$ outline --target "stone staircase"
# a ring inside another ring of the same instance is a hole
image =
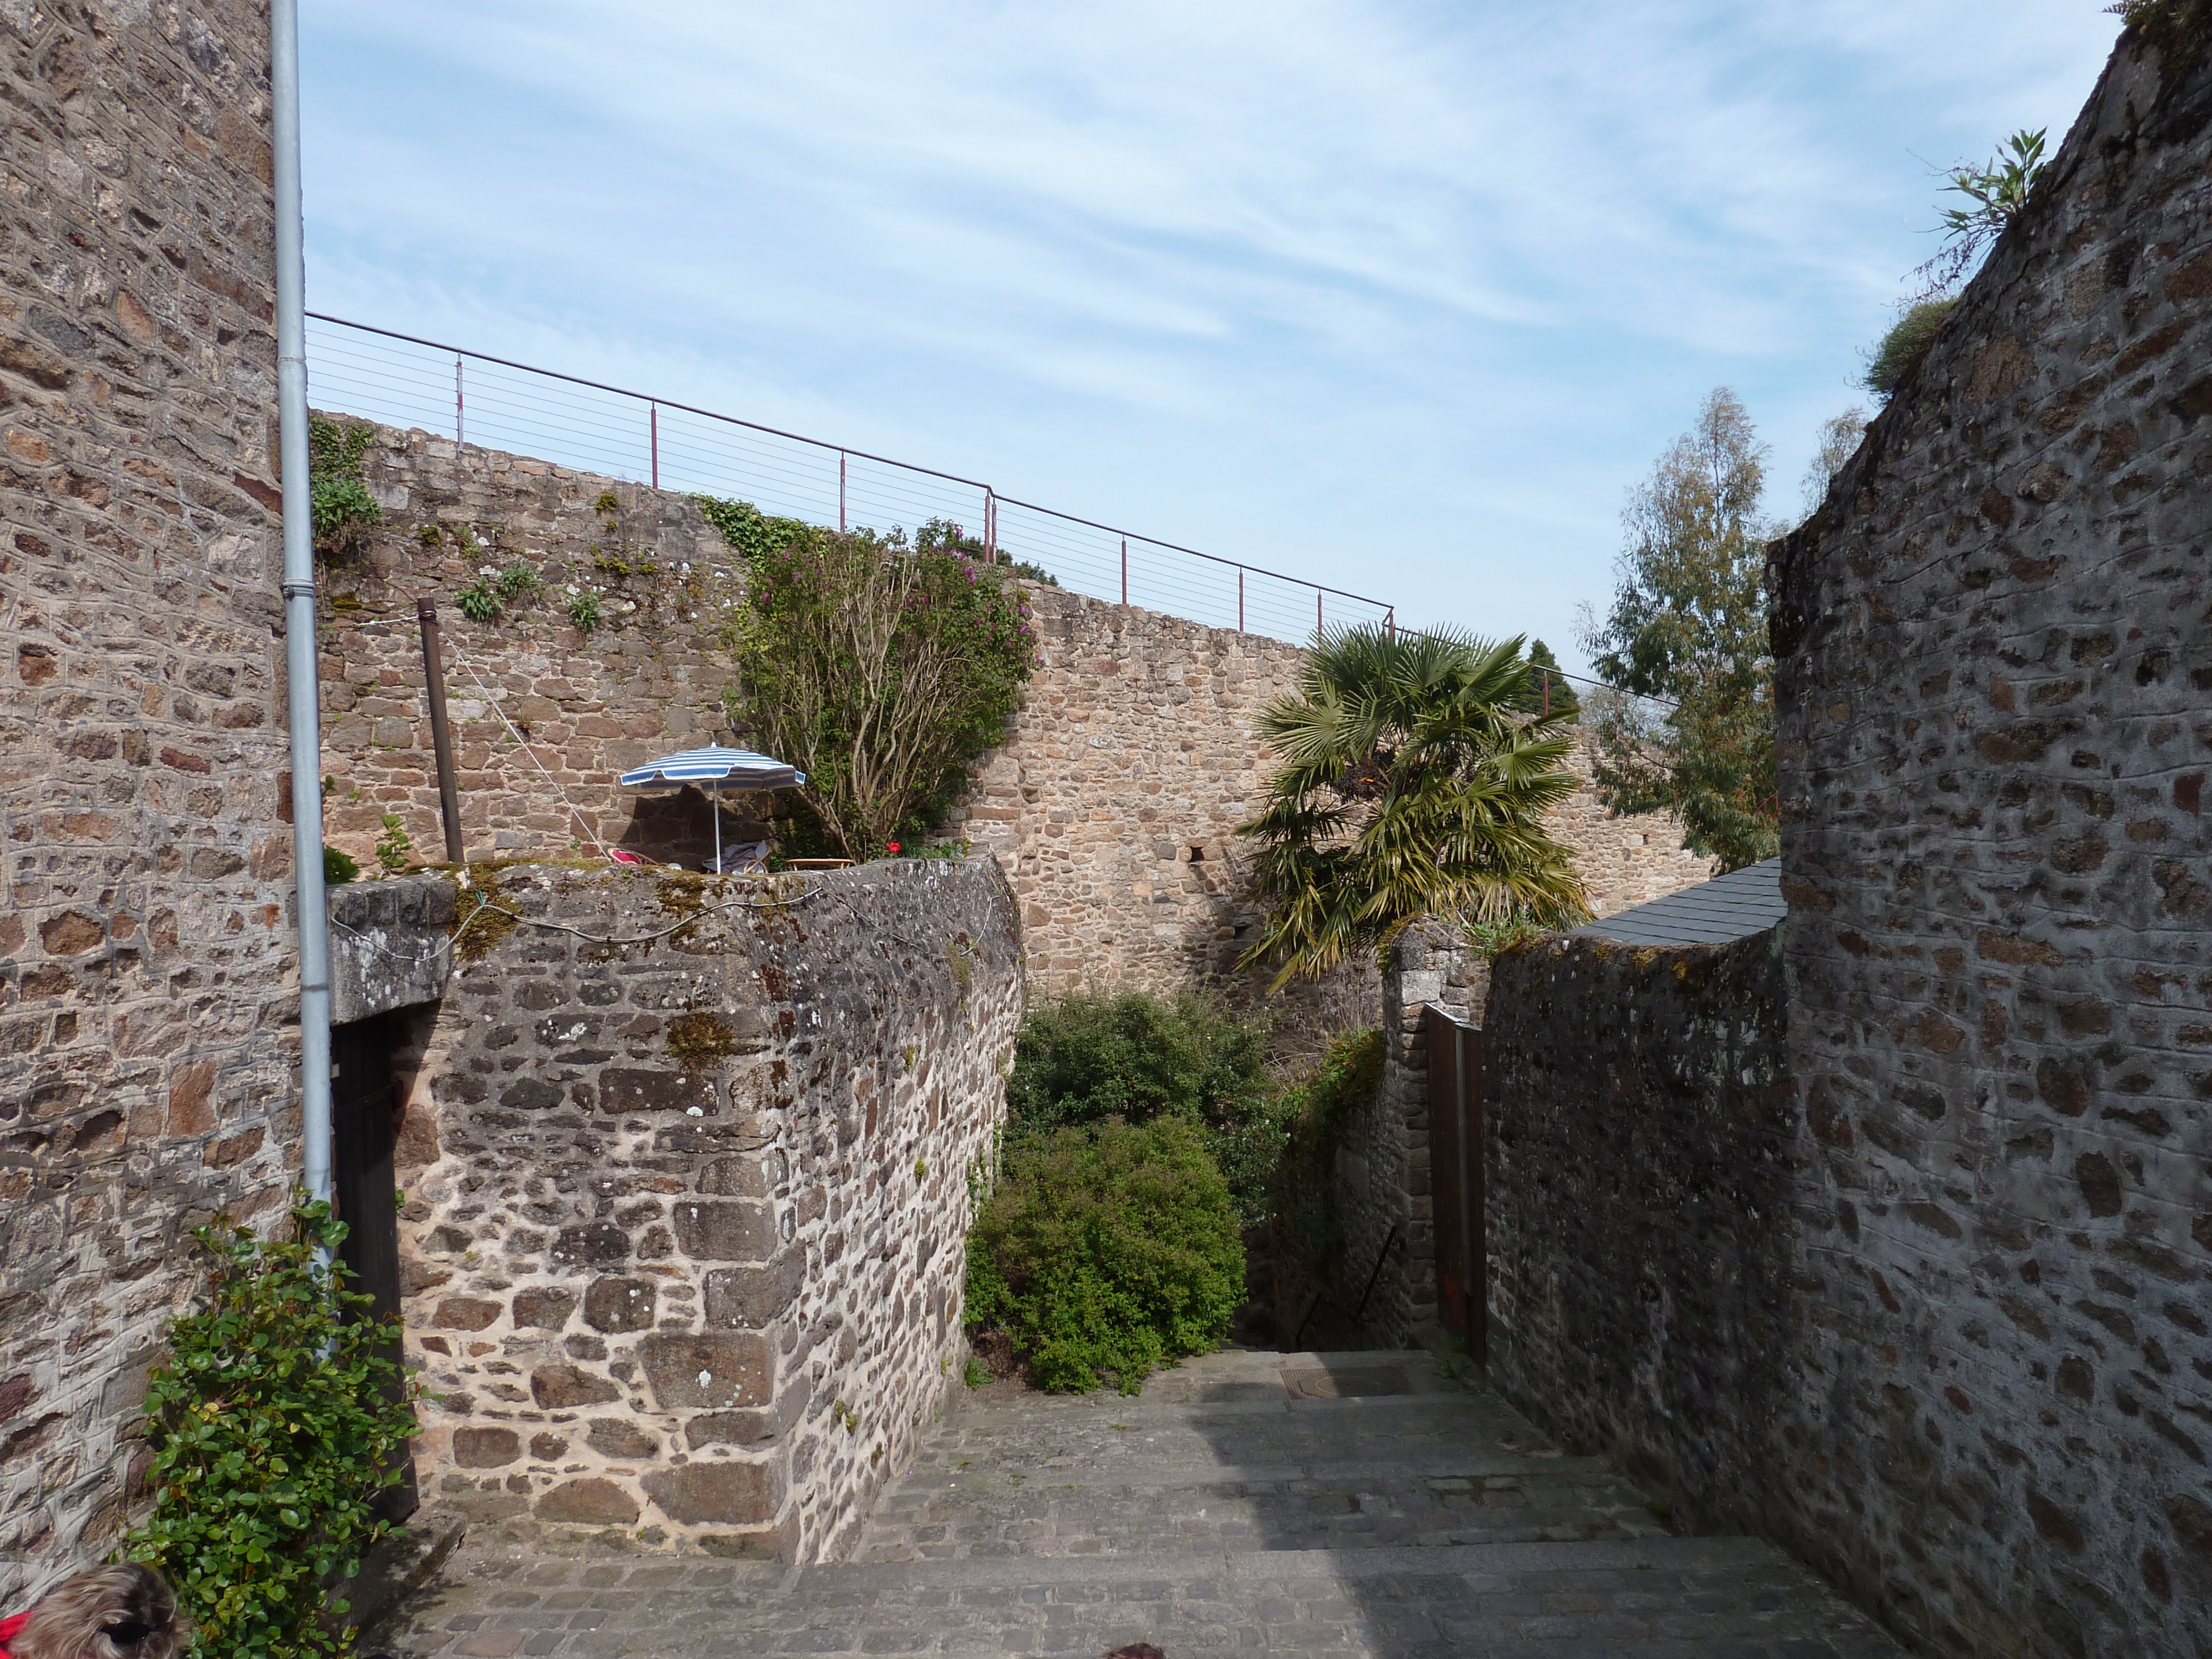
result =
[[[923,1653],[1097,1659],[1121,1644],[1147,1640],[1174,1659],[1223,1650],[1355,1656],[1789,1656],[1790,1659],[1897,1655],[1890,1640],[1771,1547],[1744,1538],[1677,1538],[1601,1460],[1564,1457],[1494,1395],[1444,1376],[1427,1354],[1223,1352],[1153,1378],[1140,1396],[1045,1397],[999,1385],[946,1421],[880,1501],[852,1561],[788,1574],[764,1566],[493,1539],[463,1547],[438,1586],[404,1609],[376,1644],[398,1653],[478,1659],[550,1656]]]

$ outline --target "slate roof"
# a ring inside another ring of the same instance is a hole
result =
[[[1590,936],[1632,945],[1668,946],[1727,943],[1762,932],[1782,919],[1787,908],[1780,887],[1781,861],[1778,857],[1722,876],[1657,901],[1633,908],[1573,930],[1571,936]]]

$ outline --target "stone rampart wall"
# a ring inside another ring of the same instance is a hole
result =
[[[2032,200],[1810,521],[1773,561],[1792,1062],[1811,1158],[1804,1201],[1806,1308],[1797,1429],[1822,1472],[1801,1495],[1808,1546],[1934,1651],[2047,1655],[2212,1651],[2212,958],[2203,781],[2212,768],[2212,583],[2207,570],[2212,488],[2212,60],[2164,65],[2127,38]]]
[[[0,5],[7,132],[0,204],[0,1607],[16,1607],[52,1574],[105,1557],[134,1490],[131,1432],[162,1325],[193,1284],[190,1224],[273,1214],[296,1167],[291,939],[276,502],[268,32],[265,9],[247,0],[189,0],[155,6],[92,0],[80,5]]]
[[[649,1542],[808,1562],[848,1550],[875,1491],[904,1461],[959,1375],[970,1170],[991,1156],[1022,999],[1018,921],[1004,879],[991,860],[893,860],[763,883],[574,867],[501,867],[483,921],[470,923],[486,877],[459,895],[456,963],[433,1027],[417,1035],[400,1150],[408,1350],[442,1401],[428,1408],[416,1464],[424,1492],[480,1519],[615,1529]]]
[[[1810,1472],[1793,1417],[1841,1377],[1803,1374],[1795,1322],[1824,1317],[1816,1297],[1793,1304],[1797,1206],[1803,1201],[1802,1132],[1786,1071],[1784,998],[1779,939],[1771,929],[1729,945],[1656,949],[1571,937],[1507,951],[1496,959],[1483,1029],[1491,1377],[1574,1446],[1618,1456],[1685,1529],[1804,1536],[1792,1494]]]

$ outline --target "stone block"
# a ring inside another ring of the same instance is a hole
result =
[[[520,1437],[514,1431],[500,1427],[461,1427],[453,1431],[453,1461],[460,1468],[477,1468],[502,1467],[518,1460],[522,1453]]]
[[[553,1286],[532,1286],[516,1291],[513,1299],[514,1323],[519,1328],[532,1328],[557,1330],[565,1325],[578,1300],[574,1291]]]
[[[433,1323],[436,1328],[474,1331],[484,1329],[495,1322],[504,1310],[497,1301],[465,1297],[448,1297],[440,1302],[434,1314]]]
[[[593,1419],[586,1425],[586,1440],[592,1449],[608,1457],[626,1460],[643,1460],[657,1456],[661,1449],[659,1439],[632,1423],[617,1419]]]
[[[637,1500],[614,1481],[602,1477],[583,1477],[565,1481],[538,1497],[531,1510],[541,1521],[595,1525],[633,1525],[641,1511]]]
[[[770,1194],[758,1157],[731,1157],[714,1159],[702,1174],[698,1189],[702,1195],[765,1199]]]
[[[763,1524],[773,1518],[779,1501],[774,1469],[769,1466],[729,1460],[699,1462],[646,1475],[642,1485],[653,1503],[672,1520],[684,1524],[713,1523],[744,1526]]]
[[[595,1279],[585,1295],[584,1320],[595,1329],[609,1334],[650,1329],[654,1322],[658,1292],[657,1281],[647,1278],[609,1277]]]
[[[776,1249],[775,1223],[770,1206],[740,1200],[705,1201],[681,1200],[672,1207],[678,1243],[682,1251],[697,1260],[747,1261],[764,1260]]]
[[[572,1267],[610,1265],[627,1261],[632,1249],[629,1233],[611,1223],[600,1222],[562,1229],[550,1252],[552,1261],[564,1267]]]
[[[643,1340],[639,1352],[655,1401],[661,1410],[719,1409],[764,1405],[770,1399],[774,1363],[770,1345],[763,1336],[716,1332],[694,1335],[660,1332]]]
[[[622,1389],[607,1379],[569,1364],[552,1363],[538,1366],[530,1376],[531,1395],[539,1407],[554,1411],[621,1400]]]
[[[601,1073],[599,1082],[600,1109],[609,1113],[677,1113],[686,1116],[712,1118],[720,1115],[719,1097],[713,1077],[700,1073],[661,1070],[610,1066]]]
[[[705,1308],[708,1325],[719,1328],[759,1328],[782,1316],[793,1304],[804,1283],[805,1259],[803,1252],[790,1249],[766,1266],[714,1269],[706,1275]]]

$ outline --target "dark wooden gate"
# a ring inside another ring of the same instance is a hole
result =
[[[374,1312],[380,1319],[396,1316],[401,1309],[394,1158],[400,1103],[391,1057],[399,1035],[395,1017],[386,1015],[332,1027],[333,1204],[349,1231],[339,1255],[374,1301]],[[403,1520],[420,1504],[410,1462],[406,1480],[379,1499],[378,1512],[394,1522]],[[397,1341],[389,1355],[400,1358]]]
[[[1449,1330],[1465,1338],[1477,1363],[1486,1362],[1487,1334],[1482,1033],[1431,1005],[1423,1010],[1427,1069],[1431,1183],[1440,1318]]]

